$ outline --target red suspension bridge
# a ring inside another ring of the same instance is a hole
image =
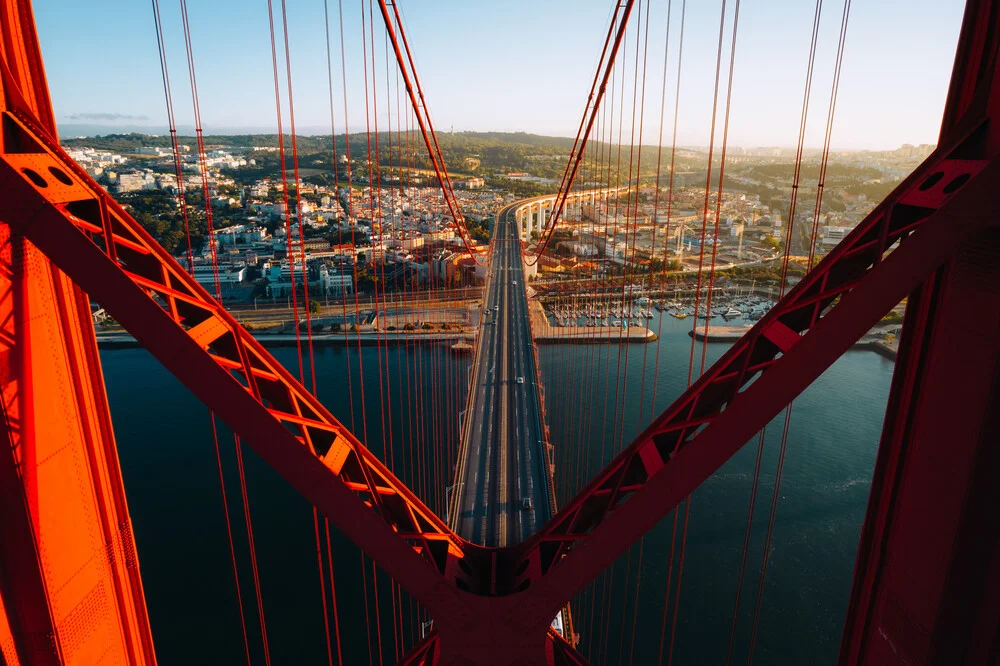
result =
[[[292,311],[305,320],[294,328],[295,360],[288,369],[224,308],[187,0],[179,1],[204,211],[188,203],[160,3],[153,5],[184,239],[182,265],[61,148],[29,0],[0,0],[0,219],[3,445],[0,449],[0,664],[153,664],[158,661],[89,304],[98,303],[209,410],[243,645],[232,663],[281,663],[269,643],[268,620],[296,609],[266,607],[243,456],[251,450],[311,504],[326,661],[344,664],[349,618],[364,618],[370,664],[581,664],[580,631],[601,634],[589,658],[608,663],[633,663],[639,595],[661,596],[656,650],[660,664],[673,662],[692,493],[750,441],[758,449],[730,635],[719,638],[734,655],[760,473],[765,427],[784,416],[749,640],[737,650],[752,662],[793,401],[893,308],[905,300],[905,314],[840,646],[839,664],[996,664],[1000,656],[1000,492],[994,478],[1000,467],[1000,230],[995,192],[1000,184],[1000,130],[992,120],[1000,100],[1000,2],[968,0],[937,148],[832,250],[820,259],[816,241],[851,2],[844,1],[811,228],[795,228],[822,1],[817,0],[806,77],[776,304],[713,364],[692,334],[684,391],[665,410],[655,412],[659,360],[643,356],[640,392],[629,395],[629,344],[612,354],[584,353],[585,382],[543,387],[534,339],[545,319],[530,312],[527,276],[563,228],[568,208],[603,199],[607,214],[590,225],[622,243],[622,270],[593,282],[609,308],[627,309],[639,284],[654,289],[668,273],[686,3],[670,1],[665,22],[642,0],[615,2],[587,102],[557,194],[497,210],[489,245],[474,239],[444,162],[397,2],[361,1],[365,119],[366,190],[345,189],[349,211],[367,208],[380,244],[403,224],[381,206],[383,190],[408,186],[381,175],[425,166],[442,193],[434,202],[473,270],[484,273],[471,370],[439,344],[430,363],[410,362],[410,351],[431,344],[405,327],[454,294],[444,281],[409,273],[396,280],[385,261],[375,264],[374,289],[367,302],[354,291],[339,298],[343,343],[356,353],[357,369],[337,381],[352,406],[345,424],[320,403],[304,225],[284,216]],[[706,179],[697,222],[702,240],[719,238],[741,6],[721,3]],[[303,211],[286,3],[267,3],[284,211]],[[352,165],[350,137],[338,146],[337,127],[348,128],[343,9],[324,2],[333,164],[342,149]],[[694,304],[692,333],[707,332],[721,264],[716,243],[702,242],[690,278]],[[360,548],[363,599],[347,599],[335,586],[359,572],[334,566],[337,536]],[[651,197],[654,211],[664,210],[669,232],[645,256],[638,250],[639,212]],[[205,223],[213,290],[195,280],[194,219]],[[569,423],[577,443],[612,428],[597,447],[555,450],[549,428]],[[648,76],[650,31],[666,31],[662,84]],[[646,590],[641,581],[643,557],[668,566],[667,589]],[[605,325],[580,334],[595,349],[633,334]],[[805,239],[805,275],[786,292],[798,233]],[[602,617],[615,584],[635,605],[620,617]],[[655,131],[643,123],[653,106],[660,107],[654,167],[641,149]],[[659,553],[644,537],[662,523],[670,527],[669,551]],[[627,441],[625,407],[637,400],[642,433]],[[607,633],[620,622],[620,645],[609,653]],[[333,85],[339,56],[343,90]]]

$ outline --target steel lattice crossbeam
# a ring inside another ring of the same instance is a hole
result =
[[[394,534],[412,545],[413,550],[440,572],[448,570],[449,562],[462,555],[462,541],[338,421],[217,302],[144,229],[23,114],[9,110],[3,115],[4,143],[0,180],[9,188],[8,219],[27,219],[30,223],[10,225],[32,239],[162,361],[250,444],[266,439],[278,458],[270,461],[278,469],[289,464],[308,465],[317,482],[353,491],[361,499],[357,507],[367,506],[381,517]],[[267,434],[243,425],[253,419]]]
[[[14,69],[41,67],[36,45],[31,63],[16,61],[5,46],[2,70],[4,96],[0,108],[0,188],[3,220],[14,234],[31,242],[102,306],[252,448],[428,610],[436,628],[402,663],[580,664],[585,661],[548,626],[551,619],[576,591],[595,577],[737,451],[895,305],[956,254],[960,245],[1000,220],[1000,203],[994,195],[1000,182],[1000,132],[996,125],[999,3],[970,1],[939,148],[778,304],[534,537],[515,548],[490,550],[463,542],[305,389],[57,145],[53,123],[25,100],[19,81],[45,79],[39,70],[30,78]],[[0,10],[33,36],[30,8],[20,0],[0,0]]]
[[[964,139],[985,128],[982,122],[968,129],[953,145],[938,150],[809,273],[697,381],[618,456],[536,536],[524,555],[543,575],[577,543],[593,531],[620,506],[687,449],[700,445],[699,437],[728,408],[749,400],[740,395],[812,333],[820,321],[839,307],[844,296],[859,288],[891,252],[906,247],[906,240],[931,219],[932,215],[990,164],[993,159],[960,159]],[[873,322],[859,320],[855,336],[845,331],[844,341],[850,347],[909,291],[898,281],[893,286],[900,294],[884,301]],[[969,225],[953,226],[949,234],[954,244],[976,229]],[[896,261],[916,266],[908,247]],[[752,435],[776,414],[770,414],[749,430]],[[690,478],[694,487],[708,476]],[[745,442],[741,440],[730,443],[738,449]],[[809,372],[817,377],[825,366]],[[663,506],[664,514],[675,505]]]

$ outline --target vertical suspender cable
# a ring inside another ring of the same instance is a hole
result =
[[[570,445],[580,450],[582,432],[585,432],[583,420],[588,411],[586,407],[589,403],[585,398],[590,382],[570,382],[571,357],[579,347],[573,348],[568,344],[562,346],[562,391],[557,387],[553,394],[558,396],[561,392],[563,398],[561,440],[562,447],[556,451],[569,450]],[[575,493],[575,488],[581,475],[581,467],[584,457],[582,450],[580,455],[562,460],[557,468],[561,477],[555,486],[571,496]],[[578,367],[590,368],[594,352],[593,337],[596,331],[588,330],[584,337],[589,341],[582,349],[582,358]],[[594,170],[593,156],[589,161],[585,158],[583,164],[584,169],[590,173],[584,179],[585,183],[594,180]],[[593,130],[587,146],[596,157],[598,147],[597,142],[592,140]],[[614,21],[615,9],[609,11],[608,21]],[[586,299],[584,299],[584,310],[588,309]],[[583,210],[583,201],[581,197],[580,205]],[[587,189],[584,184],[579,190]],[[575,465],[570,463],[575,458]]]
[[[213,281],[216,300],[221,301],[222,296],[214,234],[213,213],[210,196],[206,155],[194,58],[193,46],[186,0],[180,0],[180,7],[192,98],[198,156],[202,187],[203,202],[213,271]],[[222,465],[215,414],[211,414],[211,419],[214,447],[225,516],[226,530],[237,593],[237,598],[246,659],[250,664],[249,644],[234,546]],[[181,186],[180,191],[185,191]]]
[[[245,472],[242,454],[242,445],[239,437],[234,435],[234,447],[236,452],[237,464],[241,486],[241,496],[244,512],[245,525],[247,530],[248,542],[258,613],[258,617],[261,627],[261,634],[262,644],[266,665],[270,666],[270,656],[267,630],[262,598],[258,565],[247,489],[245,479]]]
[[[281,99],[276,38],[275,35],[273,5],[272,0],[267,0],[267,5],[269,22],[275,101],[276,119],[278,132],[277,137],[279,153],[279,166],[281,173],[283,205],[285,217],[286,247],[286,252],[289,262],[292,304],[297,354],[299,377],[304,377],[304,373],[300,329],[298,322],[298,299],[296,291],[296,262],[291,225],[291,212],[288,193],[288,184],[281,107]]]
[[[604,168],[606,181],[610,184],[611,179],[612,147],[612,141],[614,134],[614,110],[617,69],[612,60],[611,67],[611,90],[608,114],[609,120],[607,129],[608,135],[608,148]],[[604,388],[602,417],[600,422],[602,430],[606,429],[607,417],[607,388],[610,384],[610,350],[607,355],[605,366],[605,376],[602,384]],[[610,572],[606,569],[602,574],[601,590],[599,596],[595,586],[595,605],[599,603],[601,608],[606,608],[607,588]],[[605,465],[607,460],[607,438],[602,436],[602,441],[600,465]],[[597,642],[595,652],[600,649],[603,638],[604,624],[598,628]],[[608,304],[609,310],[614,299],[613,288],[613,280],[609,280]],[[609,222],[607,211],[605,211],[603,236],[607,237]],[[607,342],[610,343],[610,329],[607,333]],[[610,204],[606,207],[610,210]]]
[[[379,237],[379,245],[383,259],[376,265],[381,267],[381,280],[376,280],[376,284],[381,283],[382,289],[381,309],[382,313],[381,326],[377,315],[376,320],[377,359],[380,373],[380,404],[382,411],[384,449],[387,453],[383,460],[392,469],[394,438],[394,432],[391,414],[391,394],[392,394],[387,335],[388,310],[389,306],[388,287],[385,275],[385,216],[382,204],[382,191],[381,150],[379,140],[376,67],[376,47],[374,33],[374,17],[371,0],[369,0],[369,13],[371,20],[369,28],[371,39],[373,113],[375,130],[375,159],[377,170],[376,190],[378,203]],[[399,636],[396,630],[396,599],[394,590],[394,582],[390,579],[392,627],[394,652],[399,653]],[[377,285],[376,287],[376,313],[380,310]],[[391,121],[389,121],[388,128],[391,154]],[[385,362],[384,373],[384,386],[382,382],[383,372],[383,357]],[[388,95],[388,73],[385,84]],[[386,426],[388,430],[388,439],[386,439]],[[377,578],[377,570],[373,575]],[[386,112],[389,118],[388,106]]]
[[[793,179],[793,186],[786,240],[785,256],[779,293],[784,293],[785,275],[790,254],[791,232],[794,225],[794,213],[798,190],[810,90],[822,2],[817,0],[814,11],[814,20],[807,69],[806,85],[800,118],[800,125]],[[741,561],[730,631],[729,643],[727,653],[727,664],[731,663],[735,642],[735,637],[750,540],[751,529],[759,484],[759,477],[766,432],[766,428],[759,433],[748,512],[741,555]],[[772,522],[769,518],[769,532],[764,549],[761,580],[753,617],[753,624],[751,632],[751,647],[748,654],[748,664],[752,656],[754,639],[763,587],[763,574],[768,556]],[[786,410],[786,416],[779,455],[778,470],[773,493],[771,519],[775,506],[786,445],[791,405]]]
[[[179,144],[174,114],[160,10],[158,0],[153,0],[152,4],[162,73],[177,185],[178,202],[184,224],[187,249],[188,271],[193,275],[194,268],[188,211]],[[230,555],[233,570],[246,660],[250,664],[249,642],[245,618],[226,492],[215,415],[210,412],[212,431]],[[199,159],[202,166],[202,180],[204,188],[207,193],[207,173],[204,169],[204,150],[200,132],[200,115],[193,66],[193,52],[191,48],[186,7],[182,0],[181,6],[193,99],[195,104],[195,116],[199,142]],[[218,273],[211,230],[211,216],[208,220],[209,238],[213,259],[214,283],[216,298],[220,297]],[[210,204],[206,195],[205,202],[209,215],[211,214]]]
[[[613,582],[614,568],[604,572],[600,604],[603,609],[608,607],[610,597],[609,586]],[[605,387],[602,426],[606,425],[608,410],[608,394],[607,387],[611,385],[610,378],[611,361],[609,356],[605,371]],[[610,621],[610,617],[604,616],[604,622],[599,629],[598,640],[598,649],[602,651],[602,661],[606,661],[603,652],[607,635],[607,626]],[[611,101],[612,109],[610,114],[612,118],[610,135],[614,134],[614,109],[615,79],[612,77],[612,94]],[[621,138],[621,121],[619,121],[619,134],[616,154],[618,163],[620,168]],[[612,239],[617,235],[617,195],[615,202],[616,211]],[[606,438],[602,438],[602,466],[605,462]],[[611,175],[611,156],[609,150],[608,163],[608,176],[609,182]],[[625,72],[622,70],[622,80],[620,97],[623,97]],[[612,458],[614,451],[614,432],[611,439],[612,447]],[[607,228],[609,224],[606,218],[605,225],[605,236],[607,239]],[[611,332],[609,328],[607,340],[611,344]],[[618,184],[619,168],[616,172],[616,187]],[[609,301],[615,301],[614,292],[610,296]],[[628,36],[623,34],[623,42]],[[611,283],[613,288],[614,282],[612,277]],[[615,248],[612,244],[612,254]]]
[[[333,67],[330,41],[329,18],[329,0],[324,0],[324,19],[328,76],[329,110],[331,122],[331,143],[334,179],[334,196],[339,205],[340,197],[339,164],[336,141],[336,130],[334,108],[333,81]],[[347,376],[351,429],[355,430],[353,383],[349,347],[347,319],[347,294],[341,278],[340,285],[342,308],[342,326],[345,339],[345,359],[347,366]],[[338,221],[341,228],[338,231],[338,246],[342,246],[342,227],[344,222],[349,222],[349,213],[350,205],[345,212],[345,218]],[[345,145],[348,141],[346,110],[346,94],[345,97]],[[352,279],[351,291],[356,291],[356,285]],[[347,188],[350,193],[350,180],[348,179]],[[348,174],[351,167],[348,163]],[[343,251],[340,256],[343,261]],[[346,154],[349,155],[349,147]]]
[[[629,269],[631,264],[634,277],[635,251],[634,236],[637,224],[634,207],[632,219],[633,239],[631,254],[629,250],[629,220],[633,166],[635,164],[635,204],[638,204],[639,179],[638,174],[641,157],[641,113],[640,118],[639,157],[637,161],[635,126],[636,107],[639,89],[639,55],[642,44],[641,36],[643,21],[642,3],[640,1],[637,14],[636,29],[635,60],[633,65],[632,98],[628,176],[626,183],[624,213],[625,217],[622,286],[623,325],[626,320],[626,294],[629,299],[634,298]],[[621,424],[618,430],[618,441],[615,446],[616,454],[621,448],[625,431],[624,416],[628,390],[628,360],[630,345],[628,340],[622,340],[626,330],[623,326],[619,331],[618,353],[620,370],[617,378],[621,380],[620,409],[616,406],[615,420]],[[622,586],[622,597],[621,624],[619,628],[619,655],[624,648],[625,623],[628,607],[628,594],[630,583],[632,548],[626,550],[624,579]],[[628,305],[630,320],[633,300]],[[622,368],[622,350],[624,346],[624,367]],[[616,390],[616,403],[619,403],[619,396]]]
[[[811,269],[813,263],[819,215],[821,210],[824,182],[832,132],[832,127],[838,89],[850,7],[850,0],[845,0],[842,17],[832,85],[819,174],[807,269]],[[751,663],[754,651],[762,601],[770,547],[773,536],[777,505],[784,460],[786,454],[791,415],[793,406],[791,402],[786,409],[768,523],[768,528],[764,543],[760,577],[758,585],[749,645],[747,663]],[[801,136],[804,132],[812,75],[814,57],[822,0],[817,0],[813,42],[811,49],[809,69],[804,97]],[[790,212],[789,226],[780,292],[784,292],[791,240],[791,230],[794,212]],[[801,157],[797,157],[796,178],[798,174]],[[793,197],[797,192],[797,187],[793,192]]]
[[[759,477],[765,438],[765,431],[762,430],[758,437],[758,442],[755,460],[751,491],[748,507],[748,514],[744,534],[744,538],[741,553],[741,562],[737,585],[727,653],[727,666],[732,663],[732,658],[734,647],[736,630],[738,621],[741,596],[750,541],[751,530],[759,482]]]
[[[214,219],[212,206],[210,200],[210,190],[208,182],[208,172],[205,147],[200,112],[200,106],[196,75],[194,64],[194,56],[186,0],[180,0],[180,5],[189,74],[189,79],[192,95],[193,110],[199,166],[201,176],[203,201],[208,239],[213,271],[213,282],[216,299],[221,302],[222,297],[219,277],[218,262],[214,233]]]
[[[189,218],[188,214],[179,145],[172,101],[172,97],[161,17],[159,4],[159,0],[152,0],[152,6],[154,14],[154,22],[157,39],[168,121],[168,127],[172,146],[177,184],[178,201],[185,232],[188,267],[188,271],[193,275],[194,268],[193,261],[193,251],[190,235]]]
[[[355,224],[351,223],[351,217],[356,217],[352,185],[353,175],[353,163],[351,155],[348,106],[345,39],[343,13],[343,0],[338,0],[338,8],[340,41],[341,69],[343,96],[345,137],[345,155],[347,159],[347,195],[348,209],[346,213],[351,229],[351,240],[352,248],[356,248],[356,241]],[[352,263],[352,288],[354,304],[354,324],[358,362],[360,409],[362,417],[362,428],[363,442],[368,445],[367,411],[366,404],[362,349],[360,333],[360,317],[359,290],[356,251]],[[344,324],[346,341],[348,329],[345,318]]]
[[[636,249],[636,239],[638,232],[639,200],[641,173],[641,158],[643,142],[647,69],[648,59],[648,43],[650,18],[649,9],[649,0],[646,1],[646,19],[643,44],[642,88],[640,102],[640,113],[638,145],[639,154],[636,160],[636,188],[633,211],[634,224],[633,241],[633,266],[635,265]],[[636,567],[634,600],[632,608],[632,629],[630,641],[630,653],[634,653],[635,629],[637,618],[640,585],[642,577],[642,565],[645,534],[640,540]],[[646,346],[643,350],[642,375],[639,394],[639,419],[636,427],[641,429],[642,416],[641,411],[644,395],[646,367]],[[625,639],[625,620],[626,614],[623,610],[619,656],[619,662],[622,662]],[[624,601],[627,609],[628,590],[626,586]],[[626,374],[628,367],[628,352],[630,345],[626,349]],[[625,412],[625,400],[623,400],[622,415],[623,423]],[[655,208],[653,218],[655,230]],[[635,274],[635,268],[633,268],[633,278]],[[627,397],[627,382],[625,393]],[[652,268],[650,263],[650,274]]]
[[[621,12],[618,28],[610,52],[607,52],[607,41],[605,47],[607,58],[602,57],[601,61],[605,68],[602,77],[600,66],[595,76],[596,94],[593,85],[590,98],[594,102],[585,111],[577,137],[583,140],[582,145],[575,142],[565,174],[550,218],[551,222],[544,236],[538,244],[534,261],[529,261],[528,266],[533,265],[546,248],[559,221],[569,190],[573,183],[583,157],[587,138],[596,118],[598,108],[600,107],[619,48],[624,37],[630,15],[636,0],[624,0],[623,6],[616,7],[616,13]],[[612,30],[608,34],[609,40],[614,28],[614,22],[612,22]],[[599,79],[601,84],[596,85]]]
[[[604,347],[600,344],[602,335],[599,328],[594,331],[592,343],[594,351],[589,373],[588,407],[597,401]],[[605,149],[608,145],[604,138],[607,127],[608,105],[601,105],[598,127],[592,131],[597,133],[598,140],[595,145],[593,176],[593,180],[599,183],[603,180],[603,169]],[[589,583],[582,618],[588,623],[583,633],[587,636],[589,645],[593,646],[594,607],[596,603],[598,584],[596,580]],[[591,476],[595,451],[592,445],[587,447],[584,461],[577,479],[577,487],[582,487],[583,483]],[[587,434],[597,427],[598,421],[596,408],[585,409],[585,423],[582,432]],[[599,225],[597,201],[595,196],[595,204],[591,216],[591,236],[595,235]],[[595,280],[595,291],[599,292],[598,302],[603,304],[603,286],[599,289]],[[597,464],[604,465],[603,457]],[[613,22],[609,31],[614,29]],[[600,427],[604,425],[601,420]]]
[[[663,665],[663,655],[666,644],[666,629],[670,606],[671,588],[676,548],[676,540],[679,510],[678,506],[672,513],[673,515],[667,573],[667,581],[665,587],[663,609],[663,615],[661,623],[661,631],[657,663],[658,666]]]
[[[723,0],[720,15],[720,23],[713,98],[710,129],[710,138],[708,150],[707,171],[704,201],[702,208],[702,227],[700,237],[701,241],[699,252],[699,270],[696,284],[694,321],[692,332],[696,332],[698,327],[697,320],[701,303],[701,298],[705,248],[705,242],[707,231],[715,141],[719,88],[721,73],[724,35],[727,0]],[[689,387],[693,379],[694,357],[696,342],[696,337],[692,334],[687,379],[687,383]]]
[[[656,255],[656,220],[659,201],[660,173],[662,161],[662,136],[667,74],[667,57],[669,46],[669,32],[670,10],[673,1],[668,0],[667,11],[667,21],[664,52],[663,77],[661,91],[660,116],[657,145],[657,157],[654,180],[654,192],[652,212],[652,222],[650,259],[647,284],[649,294],[653,294],[656,274],[654,267]],[[639,395],[639,409],[637,423],[637,427],[640,432],[643,428],[644,422],[645,388],[648,351],[648,346],[644,346],[642,364],[643,369]],[[663,317],[658,317],[657,340],[658,340]],[[643,98],[645,95],[645,87],[646,77],[644,60],[643,89]],[[649,16],[647,16],[646,42],[648,48],[648,40]],[[651,405],[651,414],[655,413],[655,405]],[[654,370],[654,382],[656,377],[656,370]],[[657,353],[660,345],[657,344]],[[640,140],[640,151],[642,145]]]
[[[723,48],[723,42],[726,14],[726,0],[723,0],[720,15],[720,27],[713,99],[705,199],[703,206],[703,219],[699,260],[699,269],[695,299],[695,330],[697,327],[698,304],[701,297],[702,272],[704,257],[704,249],[711,182],[713,155]],[[674,651],[684,561],[686,550],[686,540],[689,523],[691,498],[689,494],[685,499],[685,505],[674,603],[668,664],[672,664]],[[734,64],[739,15],[740,0],[735,1],[730,60],[719,179],[720,187],[717,197],[721,199],[721,188],[723,183]],[[706,315],[710,317],[710,308],[714,274],[715,247],[713,243],[713,254],[709,277]],[[693,369],[695,337],[692,335],[687,384],[691,385]],[[715,222],[715,238],[718,234],[718,211]],[[702,352],[702,373],[704,370],[704,351]]]
[[[324,0],[324,27],[328,78],[329,110],[331,126],[331,137],[332,163],[334,178],[334,200],[339,202],[339,179],[333,89],[332,62],[330,41],[329,10],[328,0]],[[332,552],[329,534],[329,519],[324,515],[324,524],[326,535],[327,559],[334,624],[334,635],[337,651],[338,665],[343,663],[337,606],[335,582],[332,561]],[[348,391],[352,428],[354,421],[354,407],[353,384],[350,366],[350,352],[346,353]],[[346,293],[342,278],[339,282],[342,298],[342,309],[343,313],[342,324],[345,336],[345,348],[347,347],[346,304]],[[326,624],[328,653],[332,652],[330,645],[329,624],[327,620]],[[324,614],[326,614],[326,597],[324,593]],[[342,245],[338,229],[338,245]],[[331,663],[333,655],[329,655]]]
[[[342,652],[336,591],[335,580],[333,572],[332,551],[329,520],[325,518],[324,521],[328,571],[330,583],[332,604],[333,608],[334,628],[336,639],[336,643],[338,663],[342,666],[344,662]]]
[[[623,57],[618,124],[618,136],[615,163],[615,185],[617,189],[615,199],[614,226],[612,238],[616,239],[621,218],[622,148],[622,142],[626,101],[627,58]],[[623,327],[617,327],[615,398],[612,413],[612,431],[611,444],[612,458],[617,452],[617,447],[619,390],[622,382],[622,349]],[[624,301],[625,297],[627,270],[627,242],[622,253],[623,264],[621,280],[621,289],[619,302],[622,310],[622,322],[626,320]],[[611,606],[614,596],[617,567],[612,567],[609,572],[607,589],[604,604],[605,609]],[[606,617],[602,638],[602,661],[607,663],[607,652],[610,646],[610,617]],[[627,55],[627,32],[622,44]],[[628,185],[626,181],[626,209],[628,198]],[[627,238],[627,219],[624,225]],[[631,172],[631,154],[629,154],[629,164]],[[617,250],[613,244],[612,252],[616,254]],[[626,568],[629,561],[626,555]]]
[[[674,113],[673,118],[673,133],[671,143],[671,152],[669,169],[670,173],[668,182],[667,205],[663,261],[664,273],[666,273],[669,254],[670,240],[670,226],[672,210],[678,114],[679,110],[681,71],[686,10],[686,0],[683,0],[681,10],[681,24],[679,38]],[[663,88],[661,103],[660,134],[658,145],[662,145],[663,108],[665,97],[669,48],[670,20],[672,12],[672,0],[668,4],[668,14],[666,30],[666,40],[664,52],[664,65]],[[654,378],[651,399],[651,413],[656,413],[656,399],[659,377],[660,344],[658,344],[654,366]],[[657,174],[657,202],[654,206],[654,215],[658,207],[660,168],[660,163],[658,157]],[[662,325],[662,315],[659,320]]]
[[[734,10],[734,18],[727,87],[727,93],[723,126],[723,130],[716,202],[712,250],[709,274],[708,292],[706,302],[706,313],[710,313],[712,305],[718,247],[718,240],[724,184],[728,139],[728,130],[730,118],[733,80],[735,63],[737,36],[739,21],[740,0],[736,0]],[[703,339],[700,370],[699,375],[704,374],[707,354],[708,335],[707,335],[709,318],[706,318],[705,330],[706,334]]]
[[[372,232],[371,237],[373,251],[372,261],[374,265],[374,226],[378,214],[373,181],[377,182],[379,172],[377,162],[373,164],[372,155],[370,104],[368,77],[368,32],[366,28],[364,0],[361,0],[362,32],[362,52],[365,95],[366,135],[369,189],[369,201],[371,209]],[[372,559],[373,583],[373,601],[375,609],[376,639],[379,665],[383,663],[383,651],[379,594],[376,565]],[[379,344],[376,350],[376,360],[379,372],[381,426],[383,449],[383,461],[386,457],[385,452],[386,438],[384,406],[382,401],[383,385],[380,346],[380,341],[376,332],[376,340]],[[378,326],[379,307],[378,292],[379,275],[376,268],[373,275],[374,284],[375,325]],[[374,52],[374,40],[372,36],[372,49]],[[374,63],[372,75],[374,82]]]
[[[404,635],[402,618],[403,606],[400,587],[390,577],[390,590],[393,601],[393,633],[396,638],[394,642],[396,650],[394,657],[398,662],[407,648]],[[399,170],[391,171],[396,161],[393,156],[392,145],[392,109],[389,82],[390,73],[388,47],[388,36],[384,35],[384,58],[386,77],[387,140],[389,145],[389,161],[390,173],[399,178]],[[402,418],[405,413],[402,408],[403,378],[401,355],[401,346],[397,340],[395,344],[396,354],[397,389],[399,397],[399,409],[401,427],[406,428]],[[393,281],[394,303],[394,327],[399,330],[399,313],[403,305],[399,291],[399,271],[396,269]],[[390,420],[389,466],[398,476],[403,477],[403,469],[396,469],[394,451],[392,421]],[[399,149],[398,74],[397,70],[396,82],[397,104],[397,154]],[[392,221],[393,236],[402,230],[397,228],[397,218],[393,210]],[[390,389],[386,399],[391,411],[392,393]],[[389,352],[386,348],[386,370],[389,374]],[[388,311],[386,318],[388,324]]]
[[[302,269],[307,345],[309,359],[312,391],[316,394],[317,388],[312,333],[308,267],[306,261],[304,238],[305,221],[301,203],[301,187],[294,106],[294,101],[287,14],[287,0],[281,0],[281,11],[286,71],[286,82],[288,97],[289,116],[295,196],[294,200],[299,230],[299,253]],[[285,186],[286,208],[286,217],[290,222],[291,216],[287,200],[287,183],[284,159],[282,157],[282,175]],[[289,256],[293,258],[294,246],[291,236],[288,238]],[[305,383],[301,357],[300,359],[300,382]],[[295,292],[294,271],[292,277],[292,288]],[[302,353],[301,345],[297,345],[300,357]],[[279,118],[279,142],[281,141],[280,122]],[[298,321],[295,322],[297,335],[299,328]]]
[[[366,630],[366,643],[368,650],[369,666],[374,666],[374,657],[371,642],[372,637],[370,617],[369,600],[367,580],[367,574],[366,557],[365,553],[361,550],[360,555],[362,578],[362,585],[364,592],[364,610]],[[381,654],[380,635],[377,637],[379,642],[378,649],[380,661],[381,664]],[[374,595],[377,601],[377,588]]]
[[[834,116],[839,87],[849,16],[851,0],[845,0],[843,8],[841,25],[835,62],[827,120],[824,137],[824,144],[821,159],[819,176],[817,186],[817,194],[814,212],[814,224],[811,236],[807,270],[812,269],[815,257],[816,240],[818,232],[818,225],[823,197],[826,173],[831,145]]]
[[[371,223],[369,239],[374,249],[375,203],[372,198],[372,186],[373,170],[371,156],[370,104],[368,86],[367,55],[367,35],[364,0],[360,0],[361,14],[362,58],[362,70],[364,82],[365,94],[366,137],[369,190],[369,205],[371,209]],[[376,579],[373,583],[373,601],[375,609],[374,615],[376,624],[376,647],[378,663],[382,665],[382,645],[378,601],[379,593]],[[367,591],[367,567],[365,554],[361,552],[362,577],[366,592],[366,623],[368,627],[368,635],[369,647],[371,643],[371,626],[369,622],[369,617]],[[360,351],[360,315],[356,314],[358,333],[359,353]],[[373,662],[374,656],[370,652],[369,663]],[[377,288],[377,273],[373,279]],[[378,312],[376,308],[375,316],[377,323]],[[383,423],[383,447],[384,445],[384,421]],[[371,259],[374,264],[374,251]]]
[[[295,119],[290,47],[286,1],[282,0],[281,7],[289,112],[295,194],[295,207],[299,230],[299,253],[303,274],[304,302],[306,318],[307,342],[312,392],[317,395],[317,377],[313,344],[308,269],[305,252],[304,237],[305,217],[302,211],[301,188]],[[325,573],[323,565],[322,546],[319,527],[319,511],[313,506],[312,515],[313,519],[323,617],[324,632],[327,651],[328,663],[332,666],[333,662],[332,641],[329,626],[329,612],[326,594]],[[290,221],[291,213],[287,206],[287,180],[285,176],[284,162],[282,161],[283,182],[286,195],[286,218]],[[301,353],[301,346],[299,346],[300,381],[304,381]],[[292,290],[296,290],[293,269],[292,278]],[[289,257],[294,264],[294,251],[290,251]],[[291,250],[293,241],[289,234],[288,245]],[[296,326],[297,334],[299,328],[296,311]],[[303,430],[308,442],[308,431]]]

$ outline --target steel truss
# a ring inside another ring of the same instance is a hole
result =
[[[45,82],[27,0],[0,0],[2,16],[19,29],[4,32],[0,213],[12,239],[32,245],[112,315],[237,434],[412,595],[434,618],[434,631],[402,663],[577,664],[586,663],[548,624],[563,605],[724,463],[902,299],[911,296],[856,577],[841,662],[882,664],[884,637],[907,622],[885,623],[886,612],[909,618],[923,597],[899,595],[905,608],[885,611],[894,562],[887,554],[901,547],[886,530],[915,519],[916,513],[897,514],[907,472],[929,450],[931,425],[909,414],[918,391],[930,389],[917,376],[938,366],[943,352],[930,343],[955,334],[941,320],[974,268],[996,260],[1000,178],[1000,131],[995,120],[1000,2],[969,0],[939,148],[807,276],[532,539],[509,549],[488,550],[461,540],[276,361],[57,145],[53,120],[24,92],[25,81]],[[941,558],[920,571],[949,581],[929,612],[939,634],[952,627],[944,605],[968,597],[969,580],[955,576],[951,562],[989,563],[989,554],[962,527],[971,515],[960,501],[946,517],[957,524]],[[968,461],[996,461],[982,452],[983,433],[996,433],[998,338],[973,340],[986,361],[972,386],[984,395],[967,414],[974,422],[947,443]],[[998,606],[985,603],[961,616],[974,623],[973,638],[996,634]],[[911,653],[942,664],[945,643],[912,643]],[[945,499],[961,493],[967,486],[957,482],[941,487]],[[980,664],[997,654],[975,642]],[[983,498],[993,498],[982,480],[971,485]],[[996,602],[998,584],[994,581],[982,598]],[[93,329],[73,330],[93,347]],[[973,363],[968,354],[950,354],[954,363]],[[128,602],[145,612],[141,592]],[[14,642],[28,640],[11,629]],[[943,375],[955,381],[960,369]]]

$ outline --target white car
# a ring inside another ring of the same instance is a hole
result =
[[[524,384],[524,380],[523,376],[519,376],[518,378],[517,376],[516,382],[519,384]]]

